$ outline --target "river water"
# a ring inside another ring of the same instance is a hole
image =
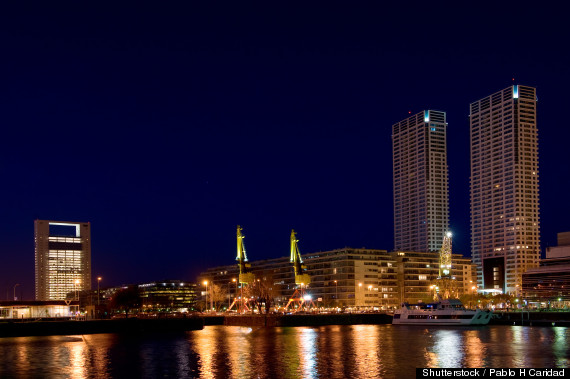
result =
[[[129,377],[274,378],[414,378],[416,367],[430,367],[557,368],[570,367],[570,328],[556,327],[487,326],[481,327],[437,327],[374,325],[262,328],[208,326],[204,330],[182,333],[133,336],[110,334],[75,336],[0,338],[0,377],[124,378]]]

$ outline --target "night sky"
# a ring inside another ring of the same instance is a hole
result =
[[[93,277],[103,276],[103,286],[171,279],[193,280],[206,267],[235,263],[237,224],[242,225],[249,260],[288,256],[290,229],[297,230],[302,254],[351,246],[392,250],[393,244],[391,125],[414,113],[430,108],[447,111],[451,226],[454,233],[454,252],[470,256],[469,203],[469,103],[516,83],[537,87],[540,156],[541,224],[542,247],[556,245],[556,233],[570,230],[568,127],[567,119],[570,78],[569,31],[564,11],[544,6],[455,2],[452,8],[429,2],[388,7],[354,2],[291,5],[267,4],[164,5],[128,7],[70,3],[58,8],[44,4],[0,11],[0,176],[0,300],[19,282],[24,298],[33,298],[34,268],[33,221],[39,219],[91,222]]]

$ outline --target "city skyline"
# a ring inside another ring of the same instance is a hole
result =
[[[288,256],[290,230],[294,228],[302,242],[302,253],[346,248],[393,249],[393,225],[391,125],[426,108],[446,111],[449,172],[450,229],[454,232],[454,253],[470,256],[469,147],[469,104],[513,84],[537,87],[541,184],[541,250],[556,243],[556,233],[570,230],[570,204],[564,196],[570,174],[564,144],[570,133],[560,126],[565,90],[570,83],[569,52],[560,48],[565,34],[562,17],[549,11],[497,5],[492,13],[470,7],[421,6],[411,13],[403,6],[306,7],[301,10],[273,7],[251,9],[234,5],[218,9],[196,6],[177,9],[117,8],[59,8],[44,6],[23,10],[8,10],[0,34],[7,59],[0,62],[3,75],[1,110],[4,139],[0,154],[2,213],[0,233],[0,299],[17,284],[26,299],[33,298],[34,268],[33,220],[83,220],[92,224],[92,277],[103,277],[101,285],[108,286],[170,278],[189,280],[206,268],[235,262],[235,225],[243,226],[250,260]],[[523,28],[520,20],[531,20],[539,28]]]

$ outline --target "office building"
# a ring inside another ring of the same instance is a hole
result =
[[[196,304],[198,296],[197,283],[190,283],[178,280],[164,280],[162,281],[153,282],[138,285],[143,310],[148,312],[165,311],[173,311],[186,312],[196,310]]]
[[[425,110],[393,125],[392,134],[393,156],[394,235],[394,249],[401,251],[432,252],[439,251],[442,245],[444,236],[449,230],[448,174],[447,157],[446,132],[447,127],[445,111]]]
[[[527,270],[538,266],[540,254],[539,183],[538,158],[538,141],[536,115],[536,97],[535,88],[519,85],[513,85],[470,104],[471,168],[470,186],[471,206],[471,244],[473,261],[478,266],[478,284],[483,289],[512,293],[517,293],[522,283],[522,274]]]
[[[68,298],[77,299],[80,291],[91,289],[91,255],[90,224],[83,222],[68,222],[41,220],[35,220],[35,282],[36,300],[48,301],[55,300],[63,300]]]

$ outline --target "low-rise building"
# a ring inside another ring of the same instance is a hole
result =
[[[522,285],[522,296],[528,302],[534,302],[538,303],[543,302],[548,303],[557,302],[560,306],[570,304],[570,231],[563,233],[558,233],[558,246],[546,248],[546,258],[541,260],[539,268],[529,269],[523,274]]]
[[[54,301],[0,301],[0,319],[27,319],[32,318],[36,319],[43,318],[67,318],[75,316],[80,302],[76,301],[52,300]]]

